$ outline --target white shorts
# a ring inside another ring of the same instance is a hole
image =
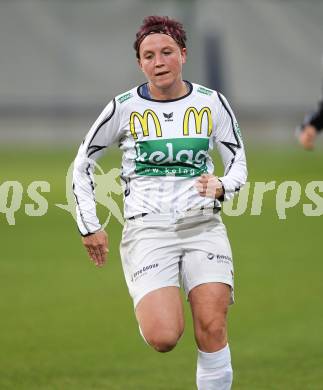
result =
[[[187,297],[192,289],[201,284],[213,282],[221,282],[231,286],[231,303],[233,303],[233,265],[231,248],[227,235],[226,229],[219,214],[205,215],[200,214],[174,220],[167,216],[162,220],[154,215],[148,215],[139,219],[127,220],[124,227],[120,249],[122,264],[129,292],[133,299],[135,307],[143,296],[152,291],[163,287],[174,286],[180,287],[181,282]]]

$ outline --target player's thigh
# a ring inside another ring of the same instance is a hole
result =
[[[227,343],[227,313],[231,298],[231,286],[224,283],[214,282],[216,283],[207,283],[196,286],[189,292],[189,301],[191,306],[193,321],[195,337],[198,347],[205,352],[214,352],[224,347]]]
[[[158,335],[164,338],[177,339],[181,336],[184,328],[184,318],[183,305],[178,287],[172,286],[157,289],[146,294],[139,302],[136,307],[136,316],[141,330],[146,338],[149,339]]]
[[[216,282],[200,284],[191,290],[188,297],[191,307],[194,324],[201,326],[206,326],[216,319],[223,321],[226,317],[231,297],[231,288],[228,284]]]

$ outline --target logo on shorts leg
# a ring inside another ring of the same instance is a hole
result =
[[[232,262],[232,258],[230,256],[217,254],[218,255],[216,255],[212,253],[208,253],[207,255],[207,259],[211,261],[211,260],[215,260],[217,263],[230,264],[228,263]]]
[[[132,274],[131,279],[132,282],[136,282],[139,279],[147,274],[150,270],[158,267],[160,265],[157,263],[153,264],[151,264],[142,268],[138,270]]]

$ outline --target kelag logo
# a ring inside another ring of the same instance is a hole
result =
[[[157,176],[164,176],[169,175],[187,177],[191,177],[198,176],[207,171],[206,162],[206,158],[208,154],[209,138],[190,138],[188,139],[178,138],[176,139],[170,139],[139,141],[136,144],[136,150],[137,154],[136,163],[136,172],[138,175]]]

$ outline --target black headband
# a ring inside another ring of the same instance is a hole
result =
[[[137,44],[136,54],[138,59],[140,58],[139,53],[140,46],[142,42],[147,36],[158,33],[167,35],[171,37],[180,47],[184,48],[186,47],[185,43],[183,39],[178,39],[167,29],[155,29],[143,34],[142,35],[138,41]]]

